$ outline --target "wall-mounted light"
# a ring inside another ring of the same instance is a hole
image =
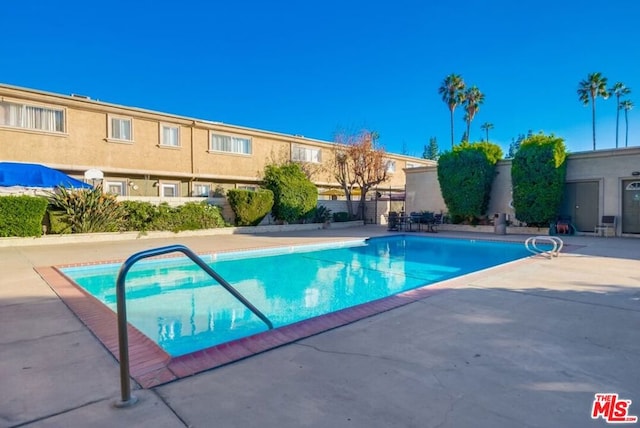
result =
[[[632,174],[632,176],[640,176],[640,171],[633,171]]]

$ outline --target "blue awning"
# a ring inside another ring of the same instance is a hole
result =
[[[74,188],[93,188],[90,184],[85,183],[69,176],[57,170],[38,164],[4,162],[0,162],[0,187],[8,187],[19,186],[31,188],[53,188],[57,187]]]

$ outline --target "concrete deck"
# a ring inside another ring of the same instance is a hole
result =
[[[110,404],[119,397],[119,364],[35,271],[34,267],[123,259],[139,250],[179,243],[201,252],[286,245],[387,234],[384,228],[368,226],[347,229],[288,232],[260,235],[204,236],[0,248],[0,327],[0,427],[248,427],[567,427],[608,426],[604,420],[590,418],[594,393],[618,393],[621,399],[632,400],[629,414],[640,415],[640,239],[562,237],[573,251],[553,260],[530,259],[439,285],[444,291],[406,305],[225,366],[153,388],[133,391],[140,403],[128,409],[115,409]],[[442,232],[434,236],[493,238],[497,236]],[[523,236],[506,235],[499,239],[525,240]]]

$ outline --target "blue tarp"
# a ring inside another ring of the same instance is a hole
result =
[[[68,188],[92,188],[91,185],[73,178],[57,170],[46,167],[42,165],[25,163],[0,162],[0,187],[8,187],[19,186],[33,188],[54,188],[58,186]]]

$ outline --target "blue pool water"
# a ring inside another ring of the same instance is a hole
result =
[[[395,294],[525,257],[530,255],[521,243],[504,243],[409,236],[400,235],[336,244],[280,248],[261,251],[226,253],[202,257],[205,261],[270,319],[275,328]],[[266,325],[185,256],[168,259],[144,260],[134,265],[127,276],[126,287],[128,321],[173,356],[179,356],[266,330]],[[61,268],[63,273],[114,311],[116,306],[116,280],[120,264],[101,265]]]

